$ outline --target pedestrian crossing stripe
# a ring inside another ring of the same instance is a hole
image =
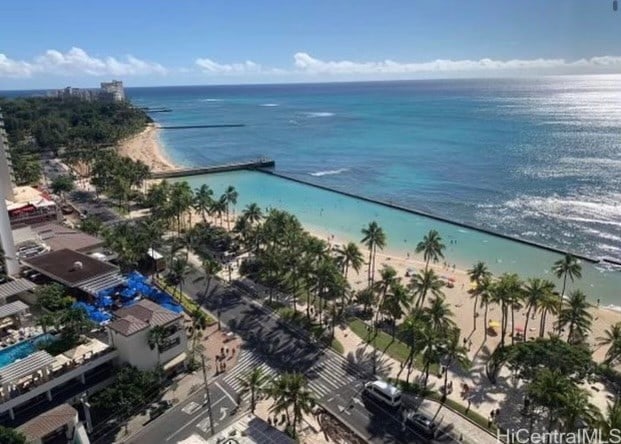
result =
[[[190,415],[200,408],[200,405],[197,403],[193,401],[192,401],[182,409],[183,412]]]

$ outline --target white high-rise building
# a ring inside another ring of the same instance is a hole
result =
[[[13,199],[14,177],[9,155],[8,150],[8,141],[4,127],[1,112],[0,115],[0,242],[4,256],[6,271],[8,275],[16,275],[19,271],[19,264],[16,257],[16,253],[7,206],[6,199]]]

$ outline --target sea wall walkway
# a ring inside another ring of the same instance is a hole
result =
[[[261,158],[249,161],[236,162],[225,164],[204,167],[188,168],[181,168],[167,171],[153,172],[150,178],[157,179],[173,178],[182,177],[193,176],[212,173],[225,172],[240,170],[261,170],[270,169],[275,167],[275,160],[268,158]]]

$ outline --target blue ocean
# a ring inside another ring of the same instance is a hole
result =
[[[207,182],[218,194],[231,184],[240,192],[236,210],[254,201],[264,208],[279,207],[296,214],[306,226],[348,240],[359,241],[361,228],[376,219],[387,233],[389,254],[413,255],[415,245],[431,227],[439,230],[447,245],[446,260],[463,269],[482,259],[496,273],[515,272],[524,277],[542,276],[558,282],[549,269],[560,254],[478,231],[474,227],[595,259],[621,260],[621,75],[471,80],[439,80],[357,83],[127,88],[127,94],[137,106],[171,110],[151,115],[161,126],[237,124],[241,127],[162,130],[160,137],[171,160],[183,166],[203,166],[268,156],[276,160],[276,173],[289,178],[423,212],[466,225],[457,225],[379,205],[264,173],[234,172],[187,178],[193,188]],[[583,278],[569,286],[583,289],[592,301],[620,309],[621,270],[583,260]]]
[[[214,164],[265,156],[276,159],[276,172],[298,179],[419,210],[516,237],[595,258],[621,258],[621,76],[566,76],[529,79],[445,80],[356,83],[129,88],[127,93],[138,106],[171,108],[172,112],[152,114],[161,125],[240,124],[244,127],[177,130],[162,130],[162,138],[169,156],[179,164],[191,166]]]

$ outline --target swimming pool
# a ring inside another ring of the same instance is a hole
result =
[[[24,341],[20,343],[0,350],[0,368],[4,367],[14,362],[18,359],[22,359],[28,356],[37,350],[37,344],[54,339],[53,335],[46,333]]]

